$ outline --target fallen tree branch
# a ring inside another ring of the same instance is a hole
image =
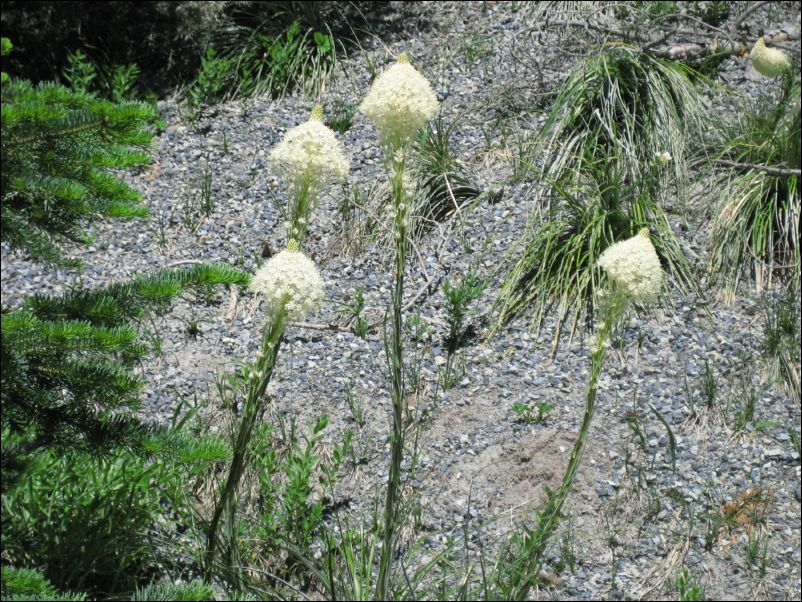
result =
[[[752,4],[732,23],[729,29],[732,32],[736,32],[740,26],[743,21],[751,14],[765,5],[770,4],[770,0],[763,0]]]
[[[707,44],[692,42],[678,44],[667,48],[653,49],[648,51],[652,56],[671,59],[686,58],[698,58],[715,55],[722,56],[744,55],[749,52],[750,48],[746,43],[722,41],[714,38]],[[769,44],[775,44],[786,41],[799,40],[800,32],[798,28],[793,29],[775,31],[764,36],[765,41]]]
[[[719,37],[714,37],[708,42],[684,42],[667,47],[657,48],[674,35],[681,34],[687,36],[702,36],[701,32],[688,31],[680,28],[666,29],[659,27],[653,29],[663,33],[657,38],[652,40],[635,30],[627,31],[587,20],[569,19],[546,20],[521,30],[522,35],[534,32],[543,32],[553,27],[560,28],[578,28],[622,39],[626,42],[639,43],[643,51],[655,57],[672,59],[687,58],[698,58],[711,55],[729,56],[746,54],[749,50],[749,46],[743,42],[736,41],[731,38],[733,27],[726,31],[708,26],[715,32],[720,33]],[[768,32],[763,36],[767,44],[776,44],[780,42],[800,40],[800,28],[794,27],[787,29],[781,29]],[[760,6],[753,6],[735,23],[738,24]],[[688,15],[677,15],[675,16],[703,24],[700,20]],[[725,36],[729,39],[721,39],[721,35]]]
[[[725,167],[747,170],[751,170],[780,176],[798,176],[802,175],[802,170],[798,169],[776,166],[772,166],[757,164],[736,162],[724,159],[717,159],[716,164]]]

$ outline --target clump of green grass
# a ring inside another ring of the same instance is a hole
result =
[[[597,307],[593,296],[601,277],[596,260],[608,245],[634,235],[641,228],[649,228],[662,264],[684,292],[694,288],[690,265],[669,225],[660,203],[672,187],[682,200],[688,180],[685,158],[689,141],[686,132],[697,131],[704,120],[703,99],[693,80],[697,75],[682,64],[656,59],[627,46],[616,46],[583,62],[572,72],[562,86],[528,162],[529,170],[542,181],[534,191],[538,208],[518,246],[511,252],[512,266],[505,277],[495,307],[497,315],[496,329],[519,314],[526,313],[537,329],[552,309],[557,320],[555,347],[566,325],[573,335],[583,311],[591,325]],[[542,165],[536,167],[534,159],[542,157]]]
[[[769,302],[766,307],[764,317],[764,336],[762,344],[762,353],[764,360],[767,364],[771,380],[781,384],[789,396],[799,403],[802,396],[800,381],[800,317],[797,296],[792,292],[788,292],[785,296]]]
[[[453,155],[450,145],[450,139],[457,122],[447,125],[439,118],[420,132],[416,149],[416,174],[419,188],[413,213],[413,234],[419,234],[428,229],[432,224],[442,222],[454,213],[459,213],[461,209],[479,196],[480,192],[476,185],[470,181]]]
[[[336,65],[335,37],[329,32],[303,25],[298,19],[281,27],[269,7],[255,8],[241,6],[233,8],[229,26],[221,29],[201,60],[201,65],[195,81],[186,91],[188,102],[194,108],[231,98],[240,98],[264,94],[279,97],[298,89],[312,97],[319,96]]]
[[[616,45],[581,62],[570,74],[559,90],[552,109],[542,128],[538,146],[533,151],[533,157],[543,156],[543,171],[546,184],[571,182],[585,172],[584,166],[614,155],[626,181],[649,175],[655,157],[665,151],[671,154],[670,170],[665,170],[664,179],[673,176],[680,184],[687,180],[686,156],[689,139],[687,132],[692,132],[707,122],[703,98],[695,82],[700,80],[699,74],[679,62],[656,59],[633,47]]]
[[[735,101],[733,108],[738,116],[734,123],[719,121],[716,125],[716,163],[719,171],[709,184],[716,214],[712,222],[710,234],[709,271],[712,283],[723,287],[729,299],[733,299],[739,280],[752,276],[757,292],[771,286],[776,276],[798,289],[800,278],[800,192],[799,188],[800,162],[800,81],[797,75],[788,72],[777,100],[759,101],[756,107],[740,100]]]
[[[416,184],[412,202],[409,234],[413,240],[419,240],[436,225],[470,210],[471,206],[481,201],[484,195],[465,173],[464,169],[455,158],[450,144],[451,136],[457,124],[446,125],[439,116],[432,123],[421,129],[415,143],[410,169]],[[343,241],[343,246],[356,247],[371,239],[387,242],[392,228],[378,217],[391,215],[388,205],[391,201],[390,190],[381,181],[363,193],[355,191],[352,199],[340,208],[344,221],[352,221],[343,233],[351,241]],[[353,207],[359,210],[355,215],[352,211]],[[360,214],[363,219],[352,220]]]
[[[656,202],[649,178],[629,184],[614,166],[614,161],[607,160],[596,166],[585,166],[592,175],[585,181],[576,183],[573,191],[555,184],[555,189],[561,198],[540,217],[539,224],[531,226],[524,240],[523,251],[506,277],[496,303],[497,317],[495,328],[519,315],[529,315],[532,327],[540,328],[547,314],[557,317],[553,351],[557,346],[565,327],[574,335],[584,311],[586,327],[590,327],[596,314],[597,302],[595,295],[602,281],[601,271],[597,264],[599,256],[609,245],[632,236],[644,227],[650,229],[655,247],[667,272],[673,273],[683,288],[690,289],[692,285],[690,267],[661,209]]]
[[[328,113],[327,124],[331,129],[337,132],[343,133],[349,130],[352,124],[356,109],[356,103],[340,100],[335,100],[332,104],[331,109]]]

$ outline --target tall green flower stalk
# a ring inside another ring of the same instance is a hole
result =
[[[610,285],[604,292],[600,307],[600,324],[592,343],[590,375],[582,422],[560,488],[550,493],[545,509],[539,513],[537,526],[524,543],[523,550],[509,548],[506,553],[518,555],[502,571],[510,571],[509,580],[504,589],[506,599],[525,600],[532,586],[537,582],[547,543],[558,525],[561,509],[569,493],[581,461],[582,455],[596,407],[597,389],[605,355],[606,343],[610,335],[624,317],[633,302],[647,305],[656,301],[662,287],[663,273],[660,261],[649,237],[649,229],[642,229],[637,236],[609,246],[599,258],[599,265],[607,274]]]
[[[273,374],[280,345],[286,326],[287,311],[283,306],[279,306],[271,314],[263,334],[262,345],[255,364],[249,375],[250,382],[241,420],[236,434],[233,456],[227,479],[220,497],[216,504],[208,535],[205,563],[205,580],[210,582],[220,538],[219,533],[221,520],[225,517],[231,522],[235,513],[236,495],[240,481],[246,467],[246,455],[254,427],[268,400],[266,391]]]
[[[392,562],[399,498],[401,467],[404,443],[403,406],[405,394],[403,352],[402,308],[410,211],[414,188],[414,182],[407,172],[407,159],[418,130],[439,112],[439,104],[429,82],[410,64],[406,55],[402,53],[396,62],[376,80],[359,108],[376,126],[384,150],[389,173],[393,215],[393,225],[395,242],[394,281],[392,300],[392,336],[387,352],[391,383],[393,412],[391,438],[391,455],[384,515],[384,529],[376,592],[376,600],[387,600],[387,586]]]
[[[305,315],[318,309],[323,302],[323,281],[313,261],[301,252],[297,241],[291,239],[287,249],[273,257],[252,277],[250,289],[266,298],[269,304],[268,319],[262,338],[262,344],[255,363],[248,376],[250,381],[241,419],[235,436],[233,458],[226,481],[216,505],[209,529],[205,561],[205,580],[210,583],[221,536],[221,521],[226,520],[229,527],[233,526],[236,507],[236,494],[247,465],[248,447],[254,428],[270,400],[266,392],[274,371],[282,338],[289,322],[302,319]],[[229,539],[228,543],[229,555],[234,554],[236,549],[232,528],[228,530]],[[229,578],[236,581],[233,563],[229,562]]]
[[[257,359],[249,375],[250,381],[242,415],[235,437],[233,458],[226,481],[216,505],[209,529],[205,559],[205,580],[210,583],[222,532],[221,523],[225,520],[229,526],[229,559],[235,551],[233,528],[236,509],[236,494],[247,465],[248,447],[254,428],[270,400],[266,392],[275,367],[282,338],[289,322],[301,320],[307,314],[319,308],[323,300],[323,281],[314,263],[300,251],[300,242],[306,234],[310,215],[322,186],[347,176],[349,164],[333,132],[322,123],[322,108],[316,106],[307,122],[290,130],[271,153],[270,158],[277,170],[289,180],[290,198],[288,216],[289,243],[286,249],[269,260],[252,278],[249,288],[265,297],[268,302],[268,318]],[[229,563],[229,578],[236,581],[233,561]]]

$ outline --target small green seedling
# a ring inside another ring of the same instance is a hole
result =
[[[543,424],[548,413],[553,409],[552,405],[546,402],[540,402],[534,407],[528,405],[523,403],[518,402],[513,404],[512,409],[515,412],[519,415],[519,420],[528,425],[535,424]]]

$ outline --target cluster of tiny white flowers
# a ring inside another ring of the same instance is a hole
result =
[[[650,303],[656,300],[660,292],[663,281],[663,271],[655,249],[649,238],[649,230],[644,228],[634,237],[614,244],[607,248],[599,258],[598,263],[611,279],[634,301],[644,303]]]
[[[270,153],[270,160],[281,173],[295,183],[308,178],[312,183],[320,186],[330,183],[344,180],[348,175],[350,164],[339,141],[333,131],[322,123],[322,109],[316,107],[308,121],[289,130]]]
[[[274,309],[284,304],[289,321],[301,321],[306,315],[319,309],[323,302],[324,290],[323,280],[314,262],[297,249],[291,242],[290,247],[269,259],[257,272],[252,279],[249,288],[255,292],[263,295]]]
[[[656,158],[658,162],[662,165],[667,165],[672,159],[672,155],[667,151],[661,152],[663,153],[657,152],[656,154]]]
[[[406,55],[402,54],[398,57],[398,62],[382,73],[373,84],[359,108],[375,125],[379,132],[383,143],[388,144],[406,143],[412,139],[420,128],[439,112],[439,102],[428,80],[409,63]]]
[[[758,72],[767,77],[774,77],[783,73],[786,69],[790,68],[790,61],[786,53],[781,50],[767,47],[763,37],[760,37],[750,53],[750,57],[753,65]]]

